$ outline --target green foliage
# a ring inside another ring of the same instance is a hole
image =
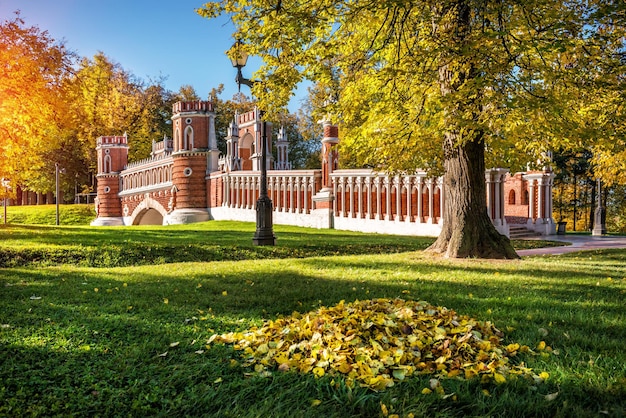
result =
[[[558,221],[569,221],[572,230],[589,230],[593,228],[593,215],[596,204],[596,183],[591,162],[593,155],[589,150],[581,149],[555,152],[552,158],[553,162],[551,166],[555,175],[553,191],[554,209]]]
[[[38,170],[45,166],[47,150],[56,148],[61,138],[70,125],[67,115],[66,108],[64,81],[71,72],[74,57],[63,44],[54,40],[47,32],[35,27],[28,27],[18,12],[12,20],[0,20],[0,96],[3,100],[0,104],[0,130],[2,137],[0,144],[0,177],[11,180],[14,192],[17,184],[30,183]]]
[[[75,77],[69,80],[71,108],[76,128],[75,145],[80,145],[88,166],[93,170],[95,165],[95,145],[97,137],[105,135],[121,135],[125,133],[131,138],[129,153],[130,161],[146,158],[150,155],[152,141],[161,141],[164,136],[171,135],[170,121],[173,104],[177,98],[162,86],[163,79],[148,83],[135,76],[103,53],[98,53],[92,59],[84,58],[80,61]],[[185,90],[184,86],[181,90],[181,96]]]
[[[93,186],[91,174],[95,171],[95,140],[100,135],[120,135],[126,132],[132,139],[129,155],[131,161],[147,157],[150,153],[152,141],[171,134],[170,120],[173,95],[164,89],[161,80],[144,82],[100,52],[91,59],[83,58],[78,60],[74,53],[67,50],[62,42],[54,40],[46,31],[27,26],[18,13],[14,19],[0,21],[0,93],[3,99],[0,109],[0,130],[4,139],[0,143],[0,177],[11,180],[14,194],[18,186],[33,191],[45,193],[55,188],[55,162],[63,171],[59,184],[66,196],[72,196],[76,187],[83,191]]]
[[[547,5],[543,1],[444,2],[354,2],[314,0],[305,3],[286,1],[270,4],[261,0],[238,1],[222,0],[205,4],[198,12],[209,19],[224,13],[231,17],[236,27],[235,37],[246,43],[247,52],[262,57],[265,64],[255,75],[264,82],[253,89],[263,108],[276,112],[286,104],[295,85],[304,77],[314,81],[313,110],[318,118],[325,117],[341,121],[344,145],[359,164],[392,170],[439,167],[443,157],[441,144],[444,132],[458,132],[460,144],[473,139],[476,132],[481,132],[488,148],[489,165],[518,167],[540,157],[542,152],[559,147],[576,147],[590,142],[612,146],[610,138],[621,137],[624,114],[619,97],[623,98],[623,69],[624,4],[596,2],[564,2]]]
[[[68,266],[2,268],[0,287],[0,415],[99,415],[252,416],[381,416],[385,413],[412,416],[622,416],[625,411],[626,358],[622,347],[626,333],[622,303],[626,288],[626,252],[619,250],[572,254],[567,256],[531,258],[513,262],[453,261],[434,260],[420,252],[381,254],[381,247],[405,238],[376,235],[346,234],[344,245],[374,245],[372,254],[322,257],[167,264],[102,269]],[[423,300],[493,324],[505,333],[505,341],[529,345],[538,355],[523,354],[524,365],[548,374],[543,384],[521,380],[498,384],[471,380],[439,379],[446,396],[422,392],[431,386],[430,376],[415,376],[380,392],[347,384],[342,378],[274,372],[271,377],[247,376],[241,355],[228,347],[206,346],[210,335],[245,330],[296,311],[304,313],[340,302],[394,297],[418,301]],[[2,245],[34,247],[34,243],[95,245],[98,241],[137,239],[142,236],[145,242],[189,242],[191,237],[207,240],[250,240],[254,226],[220,222],[212,234],[202,228],[81,228],[13,227],[2,230]],[[305,241],[318,248],[341,236],[302,229],[280,229],[279,242]]]
[[[624,86],[624,2],[606,4],[601,1],[547,3],[541,0],[471,1],[438,1],[348,2],[341,0],[282,1],[271,4],[264,0],[222,0],[205,4],[198,13],[210,19],[226,13],[237,27],[234,37],[245,43],[248,54],[259,55],[265,64],[257,71],[253,94],[269,115],[276,115],[286,106],[295,86],[305,77],[314,82],[316,114],[341,124],[341,151],[348,150],[350,163],[389,172],[428,170],[433,174],[443,174],[444,200],[450,203],[443,213],[443,230],[431,250],[449,257],[516,257],[508,242],[500,240],[484,212],[485,187],[484,166],[507,166],[516,170],[524,163],[537,161],[551,149],[594,146],[607,148],[608,139],[623,134],[624,115],[622,101]]]

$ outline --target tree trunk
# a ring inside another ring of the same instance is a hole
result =
[[[464,258],[468,257],[510,259],[519,258],[507,237],[502,235],[497,231],[488,215],[486,208],[486,191],[484,157],[484,144],[481,140],[468,142],[460,146],[455,146],[456,140],[454,133],[445,133],[445,158],[443,228],[438,238],[428,250],[451,258]]]
[[[471,10],[467,0],[459,0],[436,7],[434,11],[433,29],[434,35],[446,40],[448,45],[439,58],[439,81],[441,93],[446,104],[445,115],[445,124],[447,128],[443,140],[444,162],[444,193],[443,228],[438,238],[429,250],[449,258],[477,257],[482,258],[519,258],[508,239],[497,231],[487,213],[483,130],[476,123],[482,110],[480,91],[463,91],[466,85],[479,77],[479,73],[472,61],[474,57],[466,52],[471,32]]]

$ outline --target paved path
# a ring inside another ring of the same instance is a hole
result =
[[[554,235],[550,236],[537,238],[543,240],[560,241],[573,244],[564,246],[544,248],[520,250],[517,251],[518,255],[523,256],[546,255],[556,255],[580,251],[613,248],[626,248],[626,236],[599,236],[577,235]]]

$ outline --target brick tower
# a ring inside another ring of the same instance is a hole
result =
[[[209,213],[207,209],[207,175],[212,172],[218,170],[218,153],[214,122],[215,116],[212,103],[207,101],[186,101],[173,104],[173,159],[172,176],[174,199],[173,209],[164,221],[168,224],[178,224],[204,221],[209,220]]]
[[[98,166],[97,179],[97,197],[95,203],[98,217],[92,223],[93,226],[124,225],[121,202],[118,194],[120,191],[120,172],[126,167],[128,159],[128,144],[126,135],[123,136],[104,136],[97,138],[97,162]]]

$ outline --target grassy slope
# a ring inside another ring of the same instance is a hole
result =
[[[7,222],[13,224],[56,225],[56,205],[36,205],[32,206],[7,206]],[[87,225],[96,217],[93,203],[92,204],[59,205],[59,220],[61,225]],[[0,216],[4,216],[3,211]]]
[[[55,218],[54,206],[11,207],[9,219],[17,222],[6,227],[0,226],[0,267],[14,267],[28,265],[74,264],[79,266],[106,267],[197,261],[210,261],[321,256],[329,255],[385,253],[421,250],[427,248],[435,239],[420,237],[375,235],[333,230],[321,230],[275,225],[278,242],[277,247],[256,247],[251,243],[255,226],[251,223],[216,221],[187,225],[160,227],[120,227],[104,228],[87,226],[92,218],[90,205],[67,205],[61,207],[61,223],[68,223],[59,227],[53,226]],[[558,242],[517,240],[512,242],[516,249],[563,244]]]

